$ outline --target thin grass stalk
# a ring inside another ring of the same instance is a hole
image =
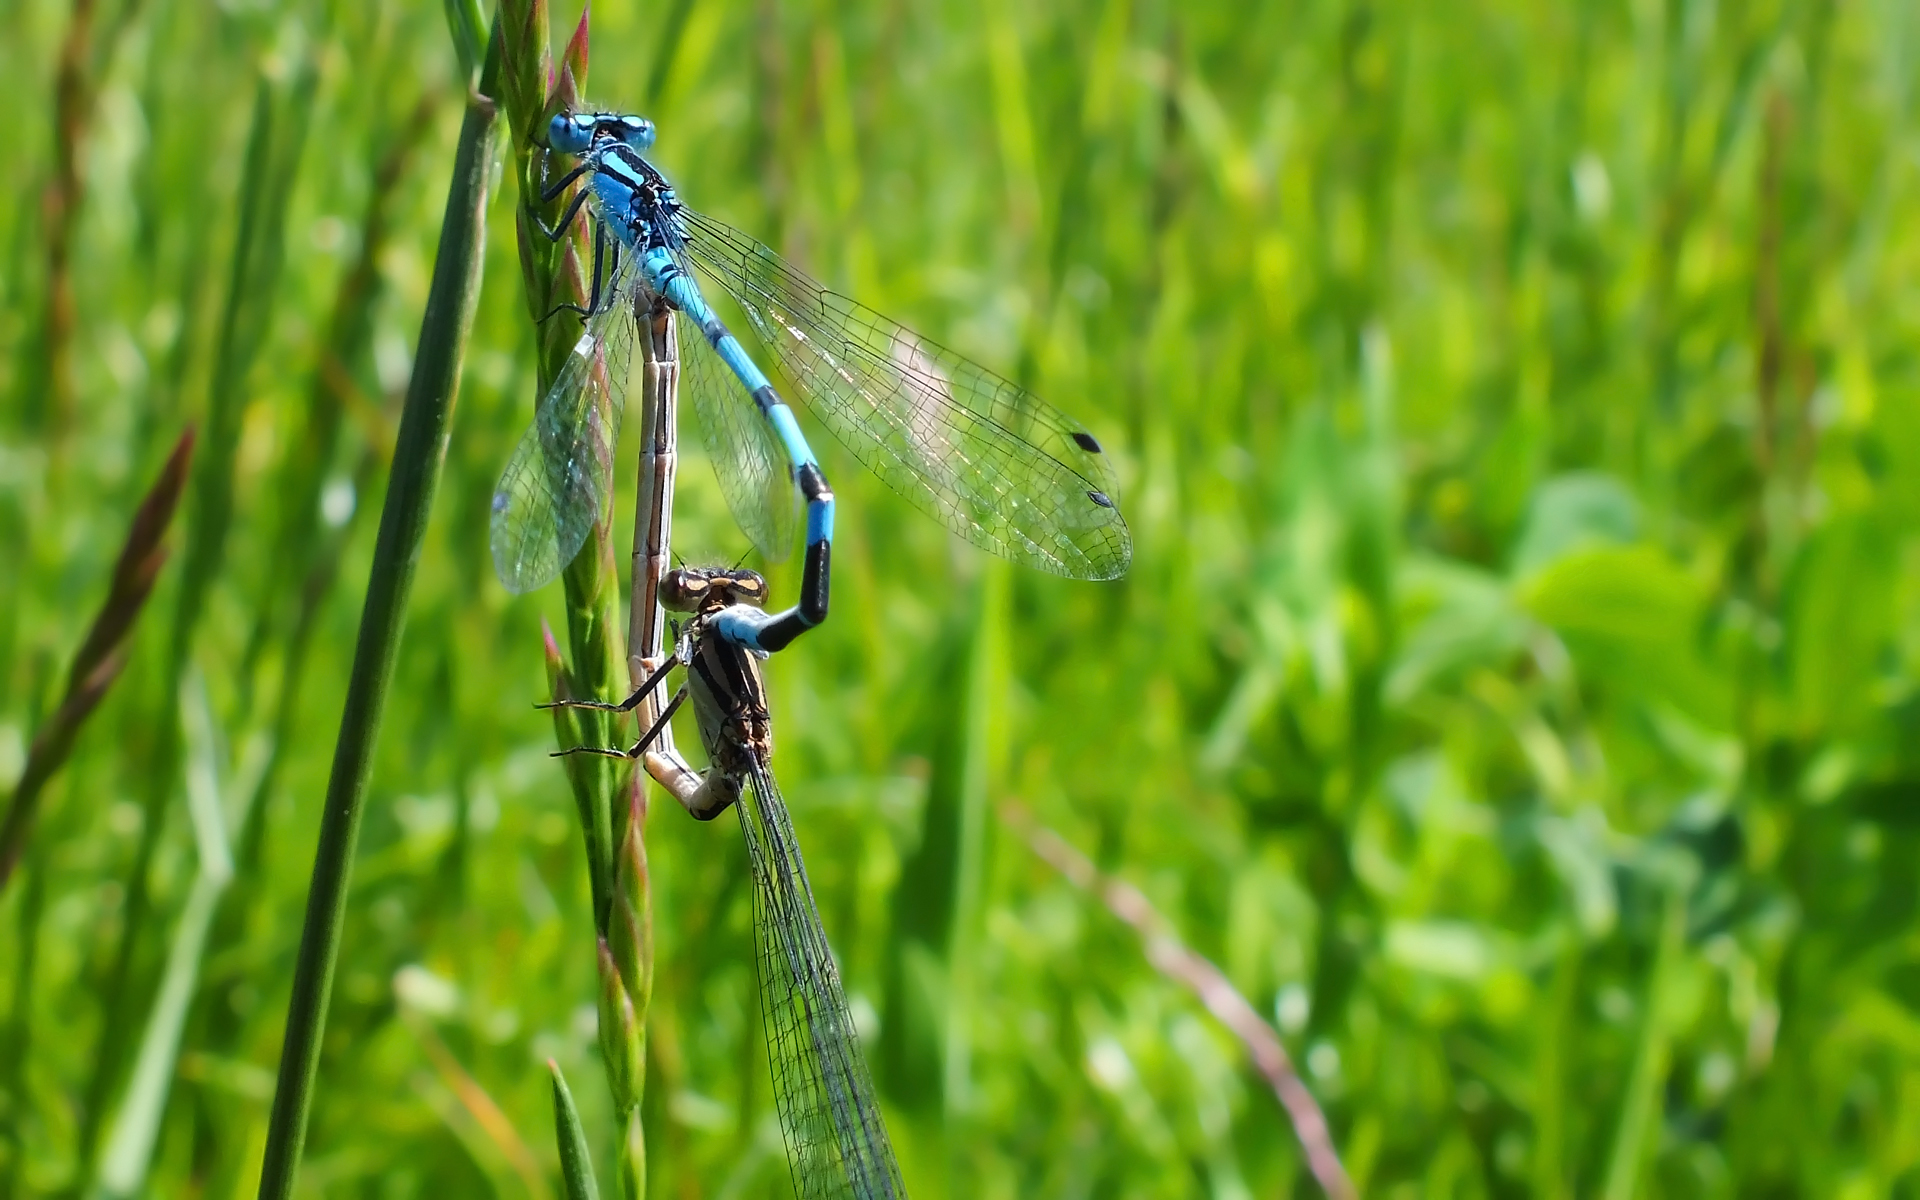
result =
[[[44,787],[66,760],[80,731],[127,662],[127,642],[168,556],[163,541],[183,492],[193,454],[194,430],[184,430],[137,511],[118,560],[106,598],[70,668],[68,686],[59,706],[34,738],[23,773],[0,823],[0,889],[4,888],[24,850]]]
[[[234,874],[229,831],[222,798],[215,723],[202,678],[190,673],[182,708],[189,763],[187,793],[198,853],[198,871],[178,920],[158,992],[151,1007],[131,1078],[104,1152],[91,1194],[100,1200],[117,1200],[142,1194],[160,1131],[186,1025],[219,902]],[[236,791],[249,799],[255,792],[243,768]],[[251,805],[244,803],[232,817],[237,826],[244,827]],[[249,755],[262,766],[264,757]]]
[[[1358,1194],[1337,1153],[1325,1115],[1297,1073],[1279,1037],[1217,966],[1179,941],[1170,924],[1135,886],[1101,875],[1095,865],[1057,833],[1036,822],[1024,807],[1011,803],[1001,809],[1002,820],[1023,834],[1033,852],[1077,887],[1099,896],[1108,909],[1142,936],[1148,961],[1162,974],[1189,989],[1242,1044],[1290,1118],[1297,1139],[1322,1190],[1331,1200],[1352,1200]]]
[[[41,919],[45,905],[47,868],[37,863],[29,863],[24,873],[17,928],[18,953],[11,982],[8,1021],[0,1041],[0,1143],[6,1147],[0,1158],[0,1197],[12,1200],[19,1185],[19,1175],[27,1145],[27,1060],[33,1034],[32,1001],[37,972]]]
[[[1664,1106],[1662,1093],[1670,1070],[1673,1016],[1666,997],[1685,947],[1687,886],[1678,880],[1666,880],[1654,961],[1648,974],[1641,1005],[1642,1022],[1607,1164],[1601,1196],[1606,1200],[1628,1200],[1640,1192],[1640,1182],[1660,1130]]]
[[[614,763],[597,756],[572,756],[567,771],[581,819],[588,862],[600,983],[598,1006],[601,1042],[618,1129],[617,1157],[621,1193],[635,1200],[645,1194],[645,1149],[640,1117],[646,1058],[645,1022],[653,983],[650,884],[644,846],[645,784],[630,763]],[[546,128],[554,114],[576,108],[588,65],[588,13],[583,11],[555,76],[551,68],[545,0],[503,4],[503,23],[507,32],[506,105],[520,188],[518,236],[528,310],[537,330],[536,395],[545,395],[565,363],[581,329],[576,316],[555,310],[559,302],[585,303],[589,290],[582,264],[587,247],[583,220],[556,243],[541,232],[563,212],[567,196],[542,204],[551,153],[544,145]],[[570,656],[564,665],[550,633],[546,636],[547,665],[554,698],[608,698],[621,689],[617,669],[625,656],[619,619],[619,582],[609,509],[592,530],[584,549],[563,571]],[[633,723],[577,711],[556,716],[556,735],[561,747],[616,744]],[[643,497],[639,530],[652,523]]]
[[[626,1086],[614,1094],[619,1140],[616,1148],[621,1190],[624,1200],[642,1200],[646,1193],[646,1153],[641,1111],[645,1088],[647,1021],[653,981],[653,940],[650,878],[644,840],[647,806],[645,777],[638,771],[629,773],[623,835],[617,862],[612,920],[602,943],[601,968],[607,989],[621,992],[619,1014],[625,1022],[615,1029],[621,1039],[614,1052],[624,1059]]]
[[[25,389],[30,423],[45,429],[58,462],[74,417],[76,389],[71,350],[77,328],[77,305],[72,264],[75,233],[85,197],[86,178],[83,170],[101,78],[113,52],[140,7],[140,0],[124,0],[101,32],[96,33],[97,0],[74,0],[56,62],[53,103],[53,174],[41,197],[45,262],[45,304],[41,324],[39,386]]]
[[[54,122],[55,171],[41,203],[45,219],[46,301],[42,333],[44,388],[28,389],[37,422],[48,428],[57,447],[71,419],[74,388],[70,348],[77,320],[71,263],[72,241],[82,196],[83,179],[80,168],[93,88],[87,70],[97,0],[74,0],[55,75]]]
[[[477,91],[469,92],[430,288],[401,422],[321,825],[258,1193],[263,1199],[291,1197],[309,1117],[334,968],[337,961],[351,867],[379,725],[404,622],[405,610],[444,456],[446,440],[484,261],[484,217],[494,153],[501,36],[496,22]]]
[[[463,1065],[425,1017],[402,1009],[404,1021],[454,1102],[472,1124],[464,1131],[452,1120],[449,1124],[473,1154],[476,1164],[494,1178],[495,1192],[505,1192],[495,1156],[503,1160],[530,1200],[552,1200],[541,1165],[506,1113],[487,1090]],[[452,1113],[443,1109],[443,1117]]]
[[[645,1194],[645,1148],[639,1110],[645,1093],[646,1021],[652,986],[652,929],[649,879],[644,847],[645,803],[644,777],[637,772],[628,775],[628,805],[613,890],[610,926],[596,930],[596,963],[600,984],[596,1007],[600,1046],[621,1139],[615,1156],[622,1196],[637,1200]],[[552,696],[559,698],[578,695],[550,627],[542,620],[544,663]],[[555,708],[553,712],[557,743],[563,747],[582,744],[574,710]],[[573,768],[587,756],[575,756],[565,759],[576,790],[582,785]],[[563,1138],[560,1149],[563,1159],[570,1152]]]
[[[978,606],[968,672],[958,795],[959,808],[951,925],[948,938],[948,996],[943,1058],[943,1106],[951,1130],[973,1109],[972,1069],[973,1025],[982,901],[987,871],[988,794],[999,756],[1001,699],[1006,691],[1007,582],[1004,563],[995,558],[983,564],[978,593]]]
[[[551,153],[544,145],[546,126],[554,114],[575,108],[588,66],[588,13],[584,12],[564,52],[557,75],[553,71],[547,30],[548,10],[544,0],[516,0],[502,7],[505,36],[504,103],[520,191],[517,232],[528,313],[536,328],[536,396],[544,395],[560,372],[582,329],[577,315],[555,309],[561,303],[584,304],[588,298],[586,221],[581,220],[556,243],[540,231],[557,221],[569,196],[542,204]],[[572,698],[605,698],[620,688],[616,668],[625,656],[620,641],[618,578],[609,513],[602,513],[584,548],[562,573],[567,615],[568,677],[579,690]],[[585,837],[596,930],[604,934],[611,916],[614,858],[621,839],[622,796],[631,767],[588,757],[569,769]],[[618,740],[628,723],[581,711],[569,726],[580,739],[575,745],[609,745]]]
[[[220,571],[232,518],[234,461],[237,454],[242,410],[241,386],[256,349],[250,335],[261,327],[257,311],[270,305],[270,294],[255,294],[254,263],[268,218],[275,150],[276,107],[271,83],[263,73],[257,78],[250,132],[242,166],[237,228],[218,332],[206,430],[206,445],[190,498],[191,523],[170,650],[176,670],[168,685],[177,688],[179,668],[191,654],[192,642],[207,595]]]

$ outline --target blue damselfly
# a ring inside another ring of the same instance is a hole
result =
[[[717,285],[737,304],[793,389],[864,465],[922,510],[982,548],[1052,573],[1084,579],[1116,579],[1131,562],[1131,538],[1112,498],[1112,467],[1086,427],[1016,385],[812,280],[764,245],[680,203],[668,181],[644,154],[654,142],[654,126],[643,118],[605,112],[556,115],[547,133],[551,147],[580,159],[542,198],[555,199],[578,178],[587,180],[549,236],[557,239],[587,205],[595,222],[594,278],[583,337],[539,406],[495,493],[491,540],[497,573],[510,589],[524,592],[549,581],[569,561],[610,501],[613,453],[634,339],[634,317],[659,299],[680,315],[680,359],[708,449],[736,520],[764,555],[779,561],[792,545],[796,487],[809,508],[801,602],[774,616],[745,605],[714,622],[720,633],[751,649],[775,651],[826,616],[833,495],[791,411],[753,359],[703,300],[699,280]]]

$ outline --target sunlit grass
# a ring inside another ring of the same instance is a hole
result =
[[[1118,461],[1137,560],[1125,582],[1085,586],[989,565],[899,501],[815,430],[840,505],[833,620],[770,663],[782,779],[915,1195],[1274,1195],[1314,1188],[1280,1108],[1239,1045],[1098,903],[1059,877],[994,816],[1014,799],[1161,911],[1279,1030],[1363,1195],[1903,1195],[1917,1184],[1920,992],[1913,983],[1920,442],[1912,6],[1141,4],[788,7],[671,1],[595,8],[590,101],[648,112],[682,197],[1085,419]],[[175,551],[119,681],[45,792],[27,853],[0,902],[0,1193],[37,1196],[92,1183],[199,866],[176,703],[183,674],[203,678],[218,796],[252,809],[210,931],[146,1185],[153,1194],[246,1194],[258,1174],[314,846],[461,119],[464,85],[438,8],[100,2],[84,35],[70,408],[48,391],[49,186],[63,161],[55,96],[74,6],[36,0],[0,7],[0,69],[19,110],[0,157],[0,677],[0,782],[10,791],[102,596],[134,506],[187,421],[204,439]],[[567,628],[562,588],[513,599],[491,580],[486,500],[537,393],[508,159],[488,212],[485,285],[377,747],[301,1184],[320,1194],[562,1193],[549,1058],[563,1068],[604,1185],[616,1132],[599,1058],[593,904],[574,800],[550,750],[540,619]],[[746,868],[737,833],[656,803],[647,830],[657,943],[644,1104],[651,1195],[780,1195],[788,1185],[758,1038]],[[674,542],[693,561],[732,561],[746,549],[703,462],[688,455]]]

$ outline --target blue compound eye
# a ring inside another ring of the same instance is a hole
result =
[[[548,145],[556,151],[576,154],[585,151],[590,146],[595,123],[591,117],[562,113],[554,116],[548,128]]]
[[[638,150],[646,150],[654,144],[656,134],[654,124],[646,118],[635,116],[622,116],[617,123],[617,135],[623,143]]]

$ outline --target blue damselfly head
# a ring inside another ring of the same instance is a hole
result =
[[[768,597],[766,580],[756,572],[744,569],[683,567],[669,571],[662,578],[659,590],[659,603],[668,610],[682,612],[711,612],[737,603],[764,607]]]
[[[653,123],[645,118],[628,114],[599,112],[595,113],[559,113],[549,124],[548,143],[552,149],[568,154],[582,154],[605,142],[617,142],[642,151],[651,148],[657,135]]]

